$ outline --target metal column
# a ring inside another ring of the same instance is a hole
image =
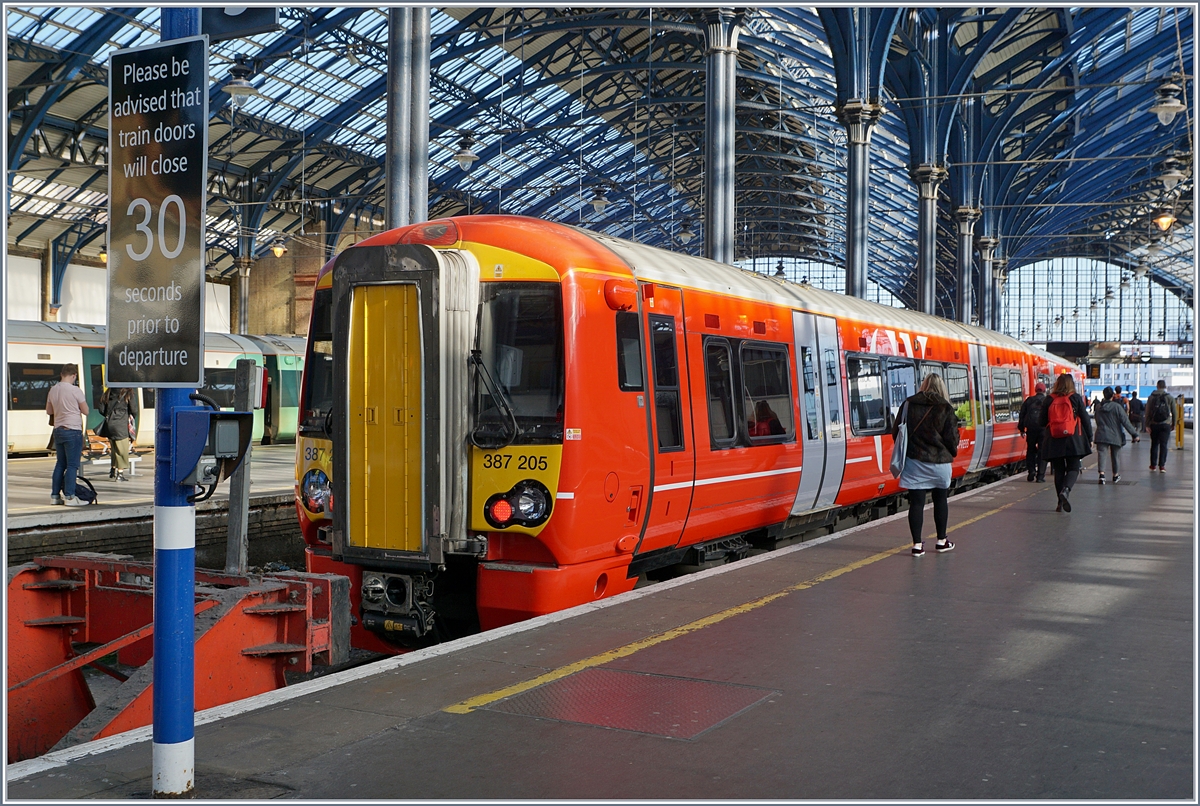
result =
[[[938,187],[947,177],[947,170],[935,165],[920,165],[913,171],[912,178],[919,190],[918,227],[917,304],[920,312],[936,315],[936,239]]]
[[[958,267],[955,317],[958,321],[969,324],[973,313],[974,225],[981,215],[980,209],[969,207],[960,207],[954,212],[958,225],[957,252]]]
[[[711,259],[732,264],[734,259],[735,227],[735,137],[736,71],[738,26],[742,15],[732,9],[720,9],[705,14],[707,43],[706,62],[705,162],[705,197],[704,254]]]
[[[867,263],[867,229],[868,221],[870,138],[873,127],[883,114],[883,106],[862,101],[850,101],[837,110],[839,119],[847,129],[848,139],[847,171],[846,264],[846,295],[865,299],[868,272]]]
[[[430,82],[430,66],[431,28],[429,7],[419,7],[411,10],[412,20],[411,26],[412,38],[409,54],[411,62],[410,73],[410,130],[408,162],[410,202],[409,207],[409,224],[428,220],[429,176]]]
[[[249,285],[249,278],[253,261],[249,256],[241,255],[235,260],[238,276],[238,315],[237,330],[238,334],[244,335],[249,333],[248,320],[250,290]]]
[[[993,283],[992,276],[994,251],[999,242],[996,238],[984,236],[977,239],[977,244],[980,254],[980,275],[978,305],[978,313],[979,325],[986,327],[991,327],[992,299]]]
[[[387,229],[392,229],[409,223],[411,188],[409,173],[409,153],[411,149],[411,119],[412,63],[411,52],[413,28],[412,8],[394,7],[389,10],[387,100],[387,138],[385,162],[386,200],[385,220]]]

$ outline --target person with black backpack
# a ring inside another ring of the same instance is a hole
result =
[[[1147,400],[1144,418],[1151,436],[1150,471],[1165,472],[1165,464],[1168,442],[1174,426],[1175,410],[1175,403],[1166,390],[1166,381],[1161,379],[1157,383],[1157,387]]]
[[[1025,438],[1027,443],[1027,453],[1026,460],[1027,482],[1044,482],[1046,463],[1040,457],[1040,448],[1044,435],[1044,430],[1040,424],[1041,413],[1047,401],[1045,384],[1037,382],[1034,389],[1035,394],[1025,399],[1020,410],[1018,425],[1019,431]]]
[[[1056,381],[1047,405],[1043,406],[1039,422],[1046,431],[1041,450],[1041,458],[1050,462],[1054,472],[1058,503],[1056,511],[1072,512],[1069,495],[1082,469],[1081,459],[1091,453],[1092,429],[1083,399],[1076,391],[1074,378],[1065,372]]]

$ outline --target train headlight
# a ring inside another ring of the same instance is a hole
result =
[[[302,501],[306,509],[314,513],[321,513],[331,508],[330,504],[331,488],[329,479],[325,473],[318,469],[312,469],[304,476],[301,486],[301,493]]]
[[[484,505],[484,515],[489,524],[496,528],[505,528],[512,525],[539,526],[549,518],[551,507],[551,498],[548,489],[537,480],[523,480],[506,493],[498,493],[491,496]]]
[[[362,596],[365,602],[378,603],[383,599],[386,590],[386,586],[383,578],[377,575],[364,575],[362,585]]]

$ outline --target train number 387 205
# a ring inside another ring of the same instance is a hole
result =
[[[548,469],[547,456],[522,455],[514,457],[517,459],[516,469],[531,471],[544,471]],[[514,458],[512,454],[490,453],[483,456],[482,464],[485,469],[509,469]]]

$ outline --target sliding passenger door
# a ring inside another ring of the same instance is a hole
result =
[[[674,546],[680,539],[691,503],[695,474],[695,455],[686,359],[683,303],[681,290],[658,285],[642,285],[642,295],[646,326],[645,340],[649,351],[650,391],[648,399],[653,401],[651,447],[654,458],[654,476],[652,496],[643,495],[631,502],[631,509],[636,510],[649,503],[650,515],[638,553]],[[631,521],[640,521],[640,512],[631,512]]]
[[[973,419],[975,426],[975,442],[969,471],[975,471],[986,467],[991,448],[993,432],[993,417],[990,373],[987,360],[987,349],[984,345],[968,344],[975,398],[973,404]]]
[[[794,312],[795,353],[802,399],[799,431],[803,441],[803,467],[798,491],[791,512],[796,514],[833,505],[840,486],[845,457],[845,437],[843,422],[836,322],[830,317]]]

